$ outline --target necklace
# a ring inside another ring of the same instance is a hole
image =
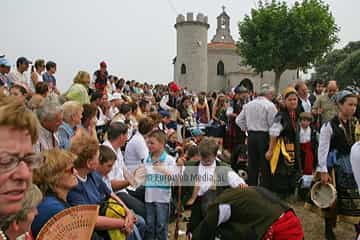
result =
[[[7,240],[7,238],[5,234],[1,229],[0,232],[0,238],[3,240]]]

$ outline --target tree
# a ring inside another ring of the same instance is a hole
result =
[[[360,49],[360,41],[353,42],[349,42],[344,48],[340,49],[336,49],[332,51],[327,54],[319,61],[315,65],[315,72],[312,77],[313,80],[322,79],[320,80],[327,81],[336,79],[341,87],[344,87],[348,85],[353,85],[352,81],[349,78],[347,73],[345,72],[345,67],[350,61],[348,58],[352,53]],[[349,72],[349,76],[353,74],[353,70],[350,68],[346,68]],[[346,60],[347,60],[345,64],[341,64]],[[339,65],[343,66],[339,69]]]
[[[360,87],[360,49],[355,51],[354,51],[347,56],[345,60],[344,60],[336,66],[335,71],[335,78],[339,80],[338,82],[341,88],[342,87],[343,88],[350,85]]]
[[[296,2],[292,8],[288,7],[285,2],[279,2],[274,0],[270,2],[266,1],[259,1],[259,9],[252,9],[250,16],[246,15],[239,25],[240,38],[237,44],[238,53],[244,58],[244,63],[253,67],[259,73],[266,71],[275,71],[275,90],[279,91],[280,77],[287,69],[306,69],[317,60],[321,58],[325,53],[331,50],[333,46],[338,40],[337,36],[338,28],[329,10],[329,7],[320,0],[304,0],[300,3]]]

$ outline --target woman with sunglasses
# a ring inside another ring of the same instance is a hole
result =
[[[45,60],[41,59],[37,59],[39,60],[36,60],[34,65],[31,69],[31,84],[30,84],[33,91],[35,91],[35,87],[37,84],[38,83],[43,81],[42,74],[45,70]]]
[[[51,150],[50,150],[43,153],[44,157],[44,162],[41,167],[33,172],[33,181],[41,190],[44,196],[43,200],[38,206],[38,213],[33,222],[31,228],[34,237],[35,239],[41,229],[48,221],[51,218],[58,213],[71,206],[67,202],[67,198],[68,192],[78,184],[78,181],[76,175],[77,173],[73,165],[73,161],[75,160],[76,156],[68,151],[62,150],[56,148]]]

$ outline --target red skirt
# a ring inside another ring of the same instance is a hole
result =
[[[304,237],[304,233],[299,218],[295,215],[293,211],[290,210],[286,212],[276,221],[273,224],[268,230],[265,235],[264,234],[263,240],[302,240]]]
[[[303,173],[306,175],[312,175],[314,167],[314,156],[312,144],[311,142],[306,142],[308,143],[301,143],[301,150],[304,152],[305,158],[303,161],[304,166],[303,167]]]

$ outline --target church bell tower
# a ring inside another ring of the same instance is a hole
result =
[[[225,11],[225,6],[222,7],[223,10],[221,14],[217,17],[217,26],[216,33],[211,42],[222,43],[234,43],[234,41],[231,35],[230,30],[230,18]]]

